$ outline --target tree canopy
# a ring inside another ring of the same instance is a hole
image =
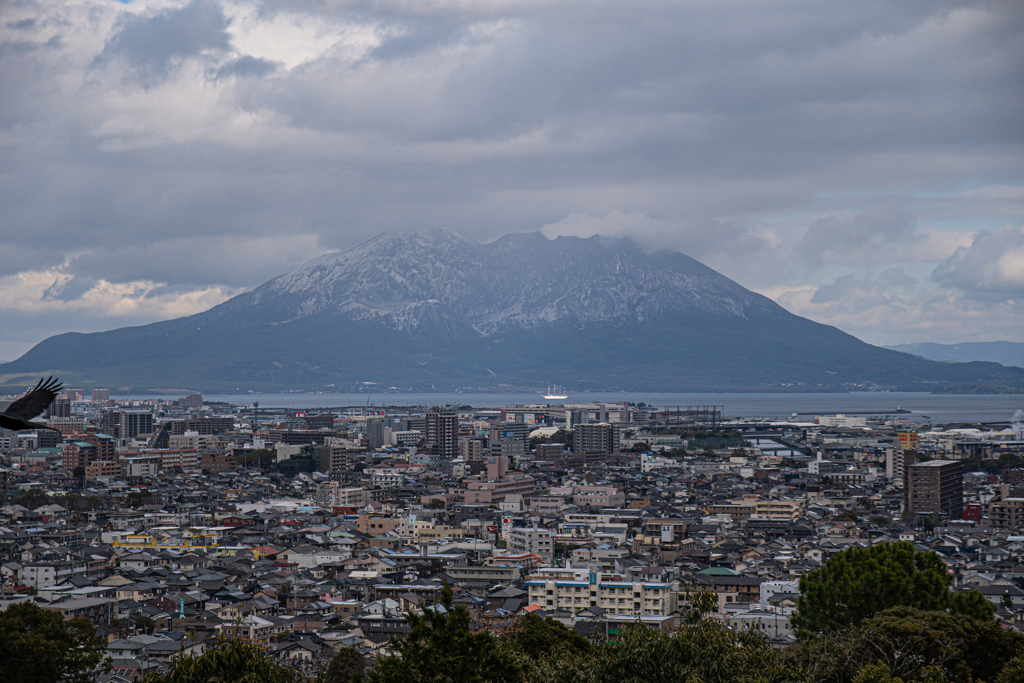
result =
[[[566,651],[573,655],[589,653],[593,649],[590,642],[576,631],[568,628],[561,623],[551,618],[543,619],[533,614],[525,614],[504,636],[506,641],[532,658],[537,659],[559,651]]]
[[[172,658],[170,668],[163,674],[152,674],[146,677],[145,683],[299,683],[305,680],[294,669],[276,664],[261,647],[238,639],[222,638],[214,643],[210,649],[199,655],[179,653]]]
[[[30,602],[12,605],[0,613],[0,679],[6,683],[49,683],[59,681],[74,683],[85,683],[93,680],[93,675],[103,660],[103,640],[96,636],[95,629],[88,620],[76,618],[66,622],[60,612],[44,609]]]
[[[910,542],[880,543],[869,547],[855,547],[839,552],[827,561],[824,566],[800,578],[800,595],[792,622],[802,634],[832,632],[857,625],[867,618],[890,607],[905,606],[925,610],[952,610],[980,618],[991,617],[992,612],[969,591],[955,595],[949,590],[953,578],[938,554],[928,551],[917,551]]]
[[[941,610],[924,611],[908,607],[894,607],[879,613],[863,621],[860,625],[826,637],[804,642],[784,652],[783,659],[788,665],[805,671],[808,680],[817,683],[858,683],[861,679],[882,681],[897,680],[908,681],[939,680],[943,677],[954,683],[971,683],[979,681],[994,681],[1015,657],[1024,653],[1024,635],[1002,628],[992,620],[952,614]]]
[[[488,632],[475,633],[469,628],[470,616],[465,605],[453,605],[453,591],[446,585],[442,591],[440,604],[426,607],[420,612],[412,611],[406,618],[412,630],[404,638],[392,640],[390,647],[393,655],[379,658],[377,669],[369,673],[368,680],[375,683],[511,683],[520,681],[521,668],[513,654],[506,648],[501,647],[497,639]]]
[[[341,647],[332,659],[323,675],[321,683],[351,683],[361,681],[366,669],[366,663],[364,657],[354,647]]]

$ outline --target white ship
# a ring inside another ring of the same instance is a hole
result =
[[[556,386],[553,388],[549,385],[547,393],[542,395],[544,399],[555,400],[563,400],[569,398],[563,387]]]

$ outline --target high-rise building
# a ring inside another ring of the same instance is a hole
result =
[[[69,418],[71,415],[71,400],[64,396],[57,396],[46,410],[45,417],[50,418]]]
[[[431,454],[435,463],[456,459],[458,452],[457,446],[458,432],[458,417],[456,411],[442,410],[436,406],[424,415],[424,430],[425,452]]]
[[[916,460],[916,451],[912,450],[904,450],[901,446],[891,447],[886,449],[886,476],[896,479],[900,485],[905,484],[906,478],[906,468],[913,464]]]
[[[129,439],[134,438],[141,434],[151,434],[153,431],[153,414],[148,411],[122,411],[119,413],[120,429],[119,437],[123,439]]]
[[[905,509],[912,514],[934,514],[945,515],[952,519],[959,519],[963,512],[963,469],[960,461],[932,460],[927,462],[911,464],[905,468]]]
[[[84,401],[84,390],[81,388],[70,388],[65,391],[65,393],[69,401],[75,402],[76,401]]]
[[[619,426],[606,423],[598,423],[596,424],[579,424],[574,427],[574,436],[573,451],[577,453],[601,453],[609,455],[619,452],[620,448]]]
[[[105,388],[93,388],[91,396],[91,400],[95,402],[105,402],[110,400],[110,394],[109,389]]]
[[[117,439],[121,439],[121,428],[120,411],[111,410],[102,411],[99,423],[99,432],[112,436]]]
[[[371,418],[366,421],[366,432],[369,449],[377,449],[389,444],[391,440],[391,431],[383,418]]]

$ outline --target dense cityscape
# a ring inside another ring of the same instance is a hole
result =
[[[108,667],[95,680],[133,681],[164,672],[179,651],[201,653],[207,643],[227,636],[262,645],[274,661],[308,673],[323,671],[342,648],[354,648],[369,667],[410,629],[409,614],[440,601],[449,586],[452,604],[466,606],[474,630],[501,634],[526,615],[552,619],[590,640],[614,640],[623,628],[640,623],[665,633],[684,625],[695,590],[714,596],[709,615],[734,632],[755,631],[774,649],[790,647],[799,635],[791,620],[800,597],[800,578],[849,548],[903,541],[938,554],[952,578],[953,592],[971,589],[984,595],[1004,629],[1024,630],[1024,413],[1000,425],[921,425],[897,415],[827,415],[782,421],[732,419],[723,406],[654,407],[641,404],[556,402],[511,407],[427,406],[419,408],[363,406],[294,410],[205,402],[198,393],[175,400],[116,400],[104,389],[66,389],[44,415],[48,429],[2,433],[0,548],[3,609],[30,601],[67,619],[86,618],[103,639]]]

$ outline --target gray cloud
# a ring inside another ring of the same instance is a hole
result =
[[[216,77],[221,78],[234,76],[241,77],[261,77],[277,71],[280,65],[270,60],[262,59],[246,55],[230,61],[219,67],[216,71]]]
[[[227,30],[229,23],[220,4],[214,0],[191,0],[188,4],[178,9],[168,9],[151,16],[131,16],[124,21],[104,49],[101,59],[119,57],[148,77],[163,76],[172,60],[196,56],[205,50],[226,50],[231,46]]]
[[[1006,282],[972,282],[968,263],[983,262],[980,242],[942,265],[970,235],[1024,217],[1024,130],[1024,17],[1016,1],[835,2],[728,0],[721,2],[454,2],[284,0],[272,3],[185,0],[153,13],[113,3],[84,7],[26,0],[5,8],[0,30],[0,185],[0,276],[60,268],[68,306],[96,294],[87,283],[157,283],[145,296],[165,296],[167,312],[188,308],[165,293],[224,292],[250,287],[328,249],[344,248],[382,230],[449,227],[486,241],[510,230],[631,235],[643,246],[682,248],[744,284],[768,292],[808,288],[802,311],[842,323],[839,306],[873,313],[850,324],[868,331],[879,306],[912,307],[943,287],[1004,295]],[[92,307],[89,314],[108,327],[126,320]]]
[[[839,220],[833,216],[819,219],[811,224],[801,245],[801,249],[811,256],[824,258],[830,261],[846,262],[852,259],[860,259],[866,254],[886,245],[891,246],[912,238],[915,225],[914,219],[899,202],[891,201],[883,206],[867,210],[846,221]]]
[[[981,231],[968,248],[961,247],[950,258],[935,268],[932,276],[935,281],[946,286],[959,288],[972,297],[984,300],[1007,300],[1024,299],[1024,225],[1007,225],[994,233]]]

